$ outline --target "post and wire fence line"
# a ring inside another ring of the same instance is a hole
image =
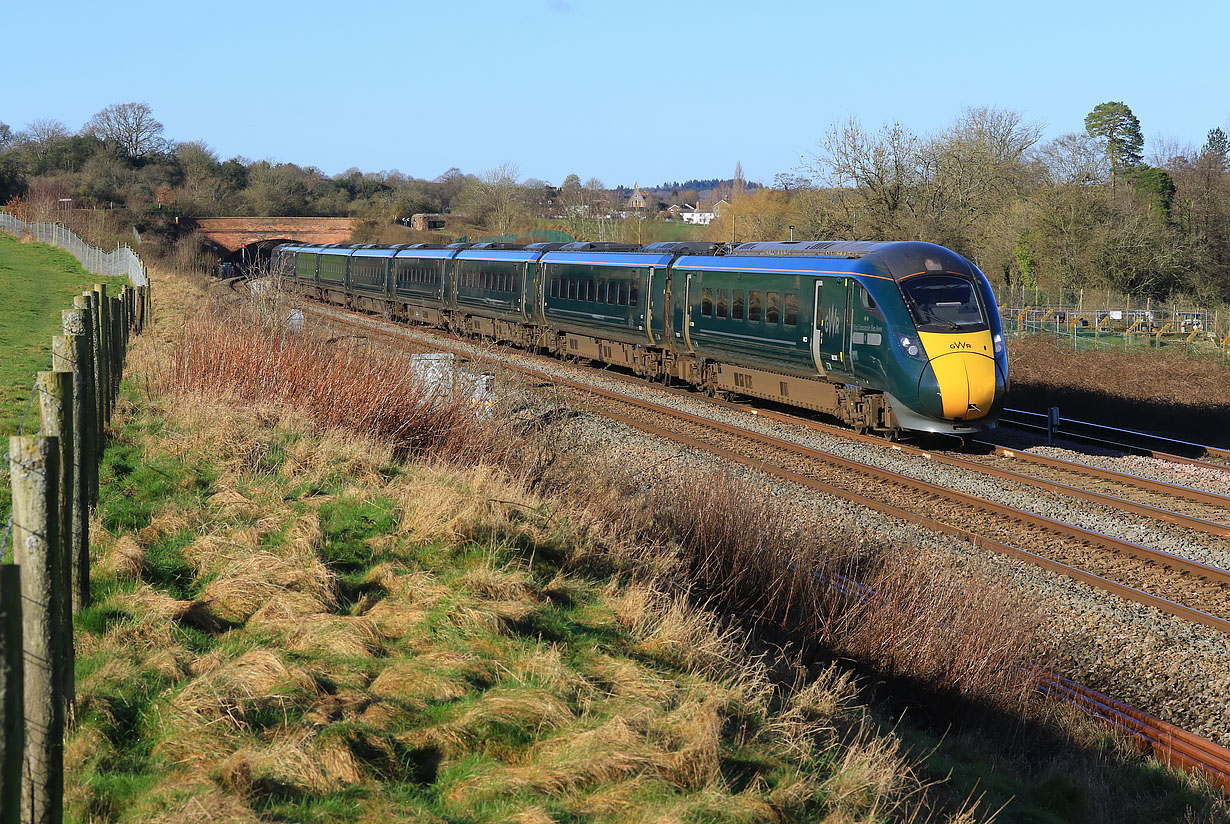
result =
[[[1131,295],[1116,295],[1106,291],[1065,293],[1056,296],[1035,292],[1031,295],[1019,290],[998,290],[997,299],[1005,333],[1010,336],[1037,334],[1053,337],[1074,349],[1105,350],[1178,350],[1191,355],[1217,356],[1230,362],[1230,313],[1225,308],[1188,302],[1167,302]]]
[[[76,706],[73,617],[90,602],[89,517],[98,502],[100,467],[109,423],[115,408],[129,343],[152,320],[149,282],[142,261],[126,247],[109,254],[92,248],[58,225],[54,236],[90,270],[100,274],[127,274],[130,281],[113,297],[102,283],[74,298],[72,306],[62,312],[62,334],[52,338],[50,368],[38,373],[26,417],[38,410],[39,435],[28,436],[26,419],[8,442],[8,455],[3,459],[12,491],[12,511],[0,545],[12,545],[14,563],[0,565],[0,823],[57,824],[63,817],[64,737],[74,722]],[[28,227],[53,226],[16,221],[22,231],[44,240]],[[10,228],[12,218],[0,213],[0,227]]]
[[[85,269],[93,274],[112,276],[126,275],[134,287],[148,285],[146,268],[138,255],[128,245],[123,245],[108,253],[88,243],[66,227],[56,223],[29,223],[5,212],[0,212],[0,228],[18,236],[28,234],[33,240],[62,248],[74,255],[81,263]]]

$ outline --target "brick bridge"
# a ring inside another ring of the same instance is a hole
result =
[[[345,243],[350,241],[356,221],[350,218],[323,217],[298,218],[294,217],[226,217],[222,218],[194,218],[188,219],[200,232],[202,236],[215,245],[220,256],[226,257],[254,243],[276,240],[285,241],[300,241],[306,243]]]

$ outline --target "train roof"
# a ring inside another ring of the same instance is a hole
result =
[[[570,251],[562,249],[557,251],[545,253],[539,263],[546,263],[639,268],[654,266],[665,266],[675,259],[675,255],[640,251],[612,252]]]
[[[982,276],[977,267],[956,252],[935,244],[913,241],[887,242],[814,241],[744,243],[737,246],[724,257],[686,257],[679,260],[676,266],[717,271],[779,272],[796,272],[800,274],[847,274],[890,279],[899,281],[919,274],[949,272],[976,278]]]
[[[455,248],[411,248],[401,250],[396,253],[395,257],[399,259],[450,259],[457,255],[459,250]]]
[[[537,261],[543,252],[539,250],[533,250],[521,248],[505,249],[484,249],[474,248],[459,252],[456,257],[457,260],[484,260],[510,262],[530,262]]]

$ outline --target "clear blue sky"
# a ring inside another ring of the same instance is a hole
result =
[[[828,125],[853,115],[870,128],[895,119],[922,134],[940,129],[968,106],[1008,107],[1044,124],[1047,138],[1082,129],[1084,116],[1099,102],[1121,100],[1134,109],[1146,138],[1146,157],[1160,136],[1198,147],[1214,125],[1230,130],[1229,5],[1218,0],[1143,3],[1039,0],[1027,3],[866,0],[862,3],[761,0],[440,0],[436,2],[286,2],[282,0],[100,3],[69,0],[49,5],[9,1],[0,15],[6,78],[0,85],[0,120],[18,130],[34,119],[53,117],[75,130],[106,104],[148,102],[172,140],[204,140],[223,160],[236,155],[316,166],[331,175],[353,166],[366,171],[393,170],[432,179],[453,165],[473,174],[512,161],[523,175],[559,184],[570,171],[614,185],[730,176],[740,160],[748,180],[767,182],[814,152]]]

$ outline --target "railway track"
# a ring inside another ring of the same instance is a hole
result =
[[[506,365],[586,396],[583,406],[645,432],[696,448],[942,533],[963,538],[981,548],[1022,560],[1175,616],[1230,635],[1230,572],[1162,551],[829,454],[744,428],[719,423],[665,406],[560,377],[556,360],[542,357],[536,365]],[[1083,496],[1101,503],[1216,535],[1230,534],[1228,525],[1081,490]],[[312,306],[310,311],[397,338],[415,337],[408,329],[330,307]],[[1012,480],[1063,492],[1075,488],[1018,474]],[[432,345],[471,358],[466,342],[440,339]],[[926,452],[928,459],[962,465],[965,460]],[[863,493],[850,490],[850,477],[861,477]],[[608,408],[600,410],[592,399],[601,397]],[[715,443],[714,432],[725,439],[723,446]],[[857,436],[881,444],[879,439]]]
[[[1226,597],[1230,576],[1224,571],[1019,511],[1007,513],[1007,530],[1029,521],[1045,535],[1070,536],[1079,546],[1102,545],[1165,570],[1181,568],[1186,584],[1180,587],[1184,598],[1202,590],[1218,603],[1212,612],[1183,604],[1003,542],[910,510],[864,496],[814,476],[819,473],[781,467],[744,455],[741,451],[712,443],[712,425],[699,419],[687,422],[702,428],[689,435],[655,427],[671,440],[729,458],[809,488],[818,489],[944,533],[961,536],[986,549],[1006,554],[1190,621],[1230,634],[1230,622],[1213,612],[1228,613]],[[1167,764],[1203,771],[1217,785],[1230,792],[1230,751],[1206,740],[1057,675],[1040,672],[1038,687],[1059,700],[1070,702],[1129,735]],[[1029,460],[1036,465],[1084,477],[1098,477],[1125,488],[1197,502],[1224,513],[1225,497],[1101,469],[1030,455]],[[1123,510],[1216,535],[1227,535],[1225,523],[1148,506],[1123,506],[1130,502],[1118,497],[1117,504]],[[402,328],[331,308],[311,307],[312,311],[392,337],[409,338]],[[558,385],[568,384],[592,398],[594,387],[560,379],[556,360],[546,359],[548,367],[528,370]],[[894,445],[897,450],[914,451],[933,460],[986,471],[977,461],[932,453],[905,445]],[[1078,492],[1087,500],[1095,493],[1036,477],[1026,483],[1045,488]],[[750,439],[765,447],[764,436],[729,426],[725,434],[736,439]],[[654,431],[655,424],[624,413],[623,423],[645,431]],[[784,441],[770,446],[798,461],[800,447]],[[464,343],[446,344],[436,341],[431,348],[451,349],[465,357],[473,356]],[[986,508],[989,502],[958,494],[958,504]],[[645,403],[640,408],[652,416],[662,416],[661,408]],[[996,454],[1009,460],[1022,460],[1021,454],[1008,449]],[[944,500],[951,491],[934,488],[936,500]],[[755,410],[748,413],[764,418],[779,414]],[[1117,499],[1113,496],[1097,495],[1098,504]],[[618,393],[602,393],[618,403]],[[785,415],[795,424],[805,420]],[[622,413],[608,410],[617,421]],[[806,423],[829,430],[822,424]],[[879,439],[868,439],[883,447]],[[899,475],[891,483],[901,483]]]

